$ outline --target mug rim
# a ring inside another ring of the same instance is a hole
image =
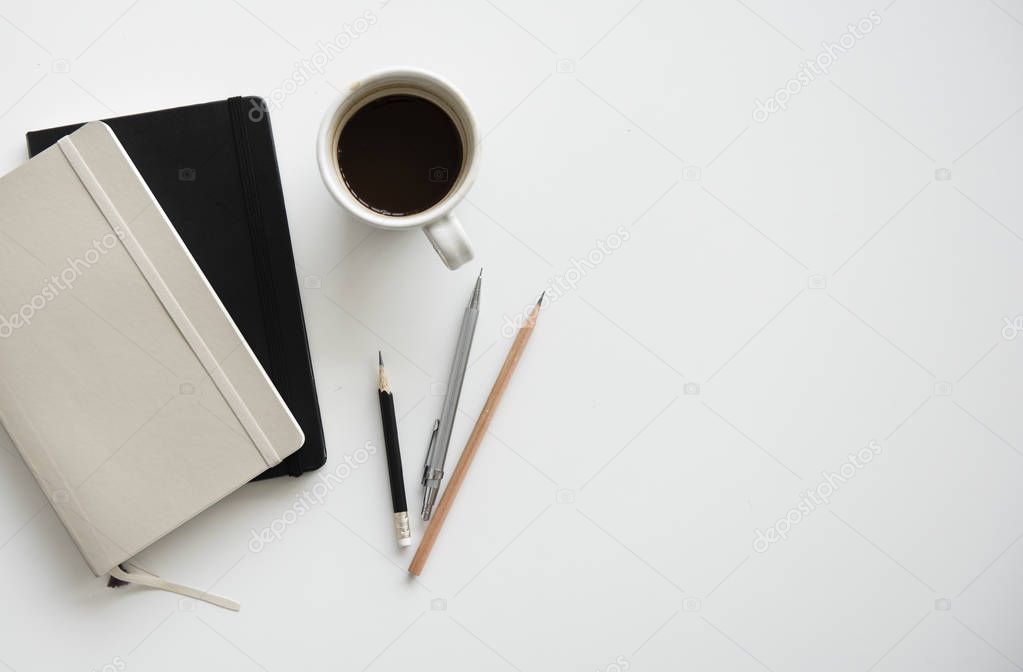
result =
[[[361,220],[382,229],[401,230],[418,228],[446,217],[462,199],[474,182],[478,165],[479,144],[476,120],[466,99],[452,83],[440,76],[422,69],[409,67],[396,67],[377,70],[357,80],[329,107],[322,120],[317,137],[317,160],[321,177],[328,191],[336,201]],[[446,105],[454,107],[459,117],[455,122],[466,127],[463,143],[474,142],[471,148],[463,148],[463,164],[458,178],[459,183],[438,202],[422,212],[399,216],[382,214],[371,209],[359,201],[344,182],[336,159],[337,153],[333,136],[341,120],[350,112],[357,93],[369,85],[396,78],[409,79],[408,87],[415,88],[424,81],[442,90],[452,101],[443,101]]]

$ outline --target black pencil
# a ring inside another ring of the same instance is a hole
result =
[[[380,405],[393,511],[393,520],[398,546],[407,547],[411,545],[411,537],[406,499],[393,396],[382,360],[382,353],[378,352],[379,360],[379,383],[378,388]]]

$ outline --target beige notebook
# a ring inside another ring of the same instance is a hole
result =
[[[303,433],[113,133],[104,123],[90,123],[0,179],[0,419],[93,572],[124,578],[119,565],[302,446]]]

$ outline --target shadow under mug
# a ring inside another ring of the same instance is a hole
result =
[[[462,226],[452,211],[469,190],[475,178],[479,155],[477,125],[465,99],[453,85],[436,75],[418,69],[404,68],[381,71],[357,81],[327,113],[322,121],[317,138],[317,157],[321,178],[334,199],[359,219],[374,227],[390,230],[422,229],[447,267],[454,270],[471,260],[474,255],[472,246]],[[382,97],[401,94],[421,97],[440,107],[452,120],[459,134],[463,148],[463,163],[454,184],[440,201],[422,212],[401,216],[388,215],[377,212],[362,204],[351,191],[341,175],[337,150],[341,132],[348,120],[365,105]]]

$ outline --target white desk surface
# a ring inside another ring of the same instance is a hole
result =
[[[618,0],[598,3],[484,0],[432,3],[119,0],[53,4],[0,2],[0,160],[5,171],[25,160],[25,130],[248,94],[270,95],[360,16],[374,21],[272,112],[330,457],[320,474],[249,485],[148,551],[139,560],[170,578],[232,596],[244,604],[238,615],[140,587],[109,590],[86,567],[5,436],[0,457],[0,670],[601,670],[1009,670],[1023,666],[1023,317],[1023,50],[1023,4],[1020,0],[832,2]],[[319,118],[348,83],[373,70],[397,64],[431,68],[464,88],[485,133],[481,177],[459,212],[476,245],[479,261],[455,273],[445,270],[422,235],[377,233],[343,216],[320,184],[312,151]],[[417,480],[465,299],[480,264],[486,267],[483,309],[449,464],[453,466],[509,345],[505,320],[560,280],[421,582],[407,580],[409,554],[393,547],[383,451],[351,469],[368,443],[383,446],[374,380],[376,351],[383,348],[397,394],[409,500],[419,500]],[[285,513],[328,474],[339,476],[301,517]],[[789,84],[786,109],[754,118],[754,106]],[[796,80],[805,60],[829,61],[829,74]],[[872,29],[829,51],[862,18]],[[755,545],[758,531],[781,528],[787,538]],[[252,535],[270,526],[281,536],[259,548]],[[806,504],[807,489],[829,494],[828,503]],[[868,447],[872,460],[853,465],[848,456]]]

